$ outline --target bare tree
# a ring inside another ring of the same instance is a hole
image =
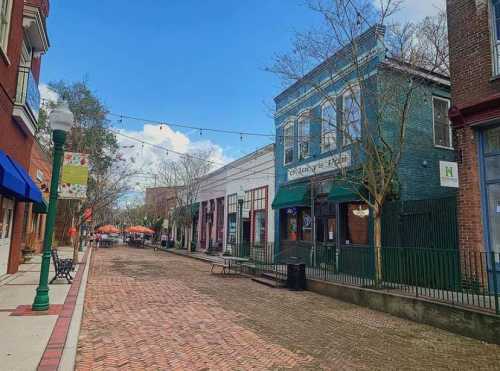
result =
[[[397,182],[397,173],[405,146],[408,122],[419,98],[419,92],[428,73],[447,72],[446,22],[443,13],[436,17],[430,17],[417,24],[390,24],[390,18],[403,6],[400,0],[310,0],[307,6],[324,20],[322,27],[296,35],[292,52],[275,56],[273,65],[266,70],[277,75],[293,89],[295,84],[313,91],[336,112],[340,111],[342,119],[338,121],[331,117],[314,117],[314,122],[320,122],[323,127],[321,144],[344,149],[339,156],[332,156],[339,170],[336,179],[358,195],[371,209],[374,220],[374,233],[376,284],[381,280],[382,254],[381,215],[383,205],[392,194]],[[342,82],[348,97],[341,106],[337,105],[336,95],[332,95],[332,84],[336,81]],[[363,44],[364,36],[369,32],[376,34],[379,41],[368,53]],[[378,61],[378,72],[375,78],[369,76],[369,62]],[[332,131],[339,132],[343,143],[331,142],[337,140],[328,135]],[[307,145],[301,146],[301,134],[299,130],[299,158],[303,149],[307,151]],[[280,140],[287,140],[285,132]]]
[[[184,233],[191,228],[193,223],[192,206],[197,201],[200,187],[203,178],[213,167],[214,163],[209,160],[213,154],[213,149],[202,150],[194,151],[182,156],[175,160],[169,160],[165,159],[160,165],[157,178],[160,185],[175,188],[175,193],[176,207],[171,217],[176,226],[180,228]]]

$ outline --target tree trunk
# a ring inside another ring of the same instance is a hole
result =
[[[374,245],[375,267],[375,286],[378,287],[381,285],[382,279],[382,253],[381,248],[382,248],[381,244],[382,240],[381,221],[381,215],[380,208],[377,206],[374,210]]]

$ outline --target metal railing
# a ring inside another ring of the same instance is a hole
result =
[[[500,314],[500,253],[490,253],[470,250],[386,247],[381,248],[382,262],[381,266],[382,279],[380,283],[375,283],[375,251],[373,247],[350,245],[346,246],[318,245],[314,250],[311,246],[310,251],[302,252],[300,256],[309,255],[311,259],[305,259],[307,278],[336,282],[357,286],[399,291],[404,294],[457,305],[482,309]]]
[[[247,244],[232,246],[232,255],[247,258],[254,274],[270,276],[277,281],[286,279],[288,262],[293,261],[306,264],[306,278],[340,283],[355,286],[381,289],[425,299],[449,303],[449,304],[486,310],[500,315],[500,253],[492,253],[468,250],[427,248],[395,247],[385,247],[381,249],[382,262],[381,267],[382,278],[380,282],[375,282],[375,250],[372,246],[349,245],[337,246],[331,243],[318,243],[315,247],[310,243],[292,243],[282,244],[278,250],[272,242],[258,247]]]

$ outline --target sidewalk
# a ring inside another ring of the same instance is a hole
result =
[[[80,287],[84,288],[86,283],[90,251],[85,253],[81,252],[79,256],[80,263],[73,274],[74,279],[72,285],[68,284],[66,280],[57,280],[49,286],[50,309],[45,312],[32,312],[31,307],[38,283],[41,265],[41,255],[35,255],[29,263],[21,265],[18,273],[3,278],[0,282],[0,347],[0,364],[2,369],[14,371],[50,370],[64,369],[72,370],[76,353],[76,342],[79,330],[73,331],[74,324],[79,324],[84,306],[78,304],[83,298],[79,297],[83,292]],[[68,247],[60,247],[59,252],[60,257],[72,257],[72,249]],[[54,270],[52,260],[50,266],[49,281],[54,276]],[[74,349],[67,346],[75,343]]]

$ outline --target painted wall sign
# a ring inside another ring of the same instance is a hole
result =
[[[439,161],[440,173],[440,182],[441,186],[446,187],[450,187],[457,188],[459,187],[458,172],[458,167],[456,162],[443,161]]]
[[[340,153],[339,153],[314,161],[288,169],[287,174],[289,181],[319,174],[344,168],[351,166],[351,155],[350,151],[345,151]]]

